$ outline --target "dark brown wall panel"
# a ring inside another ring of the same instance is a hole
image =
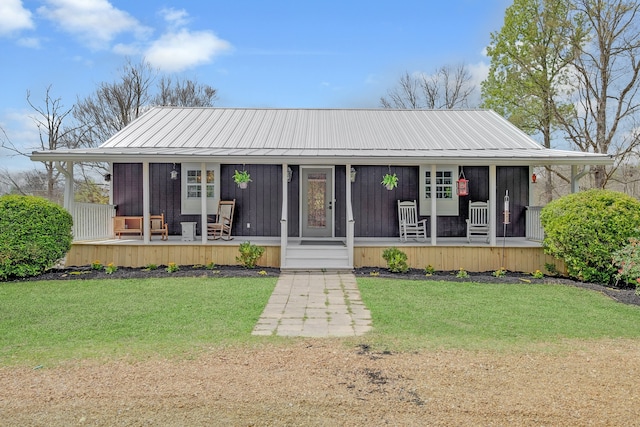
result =
[[[221,198],[225,200],[236,199],[236,207],[233,230],[233,235],[240,236],[280,236],[280,226],[282,198],[282,174],[280,165],[223,165],[221,167],[221,177],[222,181],[221,192]],[[240,189],[234,182],[232,178],[235,169],[240,170],[244,169],[248,171],[252,180],[249,184],[247,189]],[[250,224],[249,229],[246,224]]]
[[[113,202],[117,207],[117,215],[122,216],[139,216],[143,215],[142,190],[142,164],[120,163],[113,164],[113,175],[112,179],[113,193]]]
[[[388,237],[399,236],[397,209],[397,200],[413,200],[418,198],[418,167],[396,166],[389,168],[385,166],[356,166],[356,182],[352,184],[353,209],[355,221],[355,237]],[[398,187],[392,190],[388,190],[381,185],[382,177],[389,172],[398,174],[399,182]]]
[[[506,237],[524,237],[526,234],[526,208],[529,198],[529,167],[497,167],[497,236],[504,237],[503,212],[505,191],[508,190],[510,202],[511,221],[506,227]]]

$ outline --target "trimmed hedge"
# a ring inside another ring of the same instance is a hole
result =
[[[15,277],[25,277],[37,275],[50,268],[68,252],[71,246],[72,238],[72,216],[61,207],[45,199],[29,196],[7,195],[0,197],[0,280]]]
[[[541,221],[545,231],[544,247],[547,253],[564,260],[569,276],[588,282],[610,283],[614,281],[617,269],[612,262],[613,254],[628,244],[629,238],[637,235],[640,224],[640,202],[624,193],[605,190],[590,190],[568,195],[551,202],[542,209]]]

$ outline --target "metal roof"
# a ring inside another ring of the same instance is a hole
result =
[[[361,163],[391,163],[425,161],[468,163],[512,163],[516,159],[521,164],[612,164],[610,156],[562,150],[548,150],[493,111],[487,110],[401,110],[379,109],[262,109],[155,107],[146,112],[99,147],[94,149],[59,150],[33,153],[32,160],[55,159],[113,161],[203,161],[221,157],[246,163],[284,162],[293,163],[309,163],[321,161]]]

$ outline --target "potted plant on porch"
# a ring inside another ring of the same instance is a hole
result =
[[[251,182],[250,175],[246,170],[241,171],[235,170],[233,177],[235,183],[242,189],[246,189],[249,182]]]
[[[392,174],[388,173],[386,174],[385,174],[381,183],[383,185],[388,189],[386,190],[391,190],[398,186],[398,178],[396,174]]]

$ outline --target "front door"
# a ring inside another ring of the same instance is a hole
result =
[[[333,237],[333,168],[301,168],[302,172],[302,188],[301,201],[302,207],[301,211],[302,237]]]

